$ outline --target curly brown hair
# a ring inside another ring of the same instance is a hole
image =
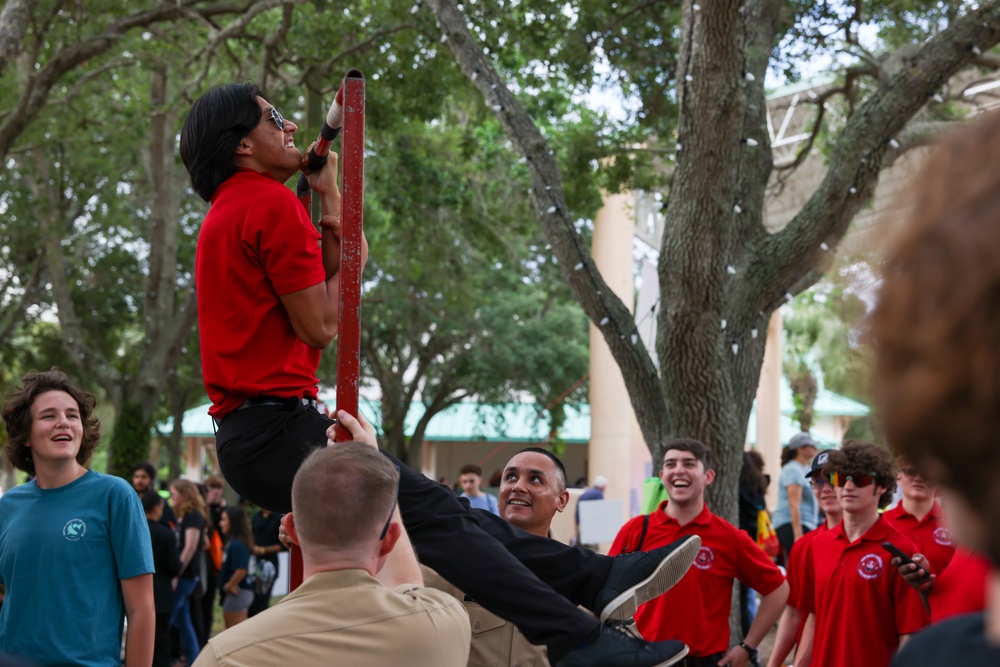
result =
[[[827,460],[822,469],[823,475],[827,477],[836,472],[846,475],[858,476],[864,474],[874,474],[876,486],[886,487],[886,491],[880,496],[878,505],[880,509],[887,507],[892,501],[896,485],[896,468],[891,455],[887,450],[871,442],[855,440],[846,440],[840,450],[830,450]]]
[[[33,422],[31,408],[36,398],[40,395],[50,391],[62,391],[71,396],[78,405],[83,431],[81,446],[75,460],[84,467],[89,461],[100,439],[100,422],[93,414],[96,403],[95,397],[74,385],[68,376],[57,368],[53,367],[49,371],[31,372],[21,378],[21,387],[19,391],[7,394],[7,400],[3,407],[2,416],[7,430],[8,440],[4,447],[4,454],[15,467],[31,475],[37,474],[29,442]]]
[[[993,111],[940,143],[927,161],[925,169],[909,191],[913,211],[888,254],[878,304],[872,316],[870,332],[875,348],[874,387],[876,400],[890,445],[922,469],[934,462],[936,480],[961,494],[990,525],[992,557],[1000,559],[1000,447],[996,446],[1000,425],[1000,188],[1000,115]]]

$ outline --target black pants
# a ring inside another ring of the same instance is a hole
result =
[[[170,667],[173,663],[171,647],[171,636],[169,620],[171,615],[170,610],[163,612],[157,611],[155,615],[156,620],[155,622],[154,649],[152,667]]]
[[[793,526],[789,523],[776,527],[775,529],[779,542],[782,548],[782,558],[780,564],[787,565],[790,553],[795,541],[794,536]],[[811,529],[803,525],[803,535],[809,532]]]
[[[611,558],[523,532],[487,511],[472,510],[444,486],[411,469],[386,453],[400,468],[399,506],[405,526],[420,560],[497,615],[515,624],[531,643],[547,646],[553,662],[583,643],[598,628],[598,621],[575,607],[579,604],[589,607],[611,569]],[[291,398],[285,405],[264,405],[232,413],[218,426],[217,449],[223,475],[236,492],[258,506],[280,513],[291,512],[291,485],[295,472],[312,450],[325,445],[329,418]]]

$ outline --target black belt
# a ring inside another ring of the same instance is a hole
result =
[[[718,663],[726,654],[724,653],[717,653],[712,655],[699,657],[693,656],[688,656],[679,664],[683,667],[716,667]]]
[[[240,407],[236,408],[233,412],[236,412],[256,407],[265,406],[275,406],[287,404],[291,397],[284,398],[280,397],[261,395],[262,396],[247,398]],[[304,406],[318,408],[318,402],[316,398],[306,397],[301,397],[300,400]]]
[[[284,398],[272,396],[262,395],[261,396],[248,398],[238,407],[226,415],[257,407],[266,406],[279,406],[286,405],[293,397]],[[299,399],[304,406],[318,409],[318,399],[310,397],[302,397]],[[212,417],[216,432],[221,425],[223,420]]]

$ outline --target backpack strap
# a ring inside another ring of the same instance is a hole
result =
[[[645,514],[643,520],[643,525],[641,533],[639,539],[638,543],[634,551],[637,552],[641,551],[648,529],[650,518],[650,514]]]

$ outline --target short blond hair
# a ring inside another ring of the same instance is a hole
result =
[[[396,499],[399,472],[391,461],[370,446],[355,442],[347,442],[315,450],[303,463],[294,478],[292,489],[292,505],[297,533],[302,541],[317,546],[334,549],[351,547],[377,537],[388,519]]]

